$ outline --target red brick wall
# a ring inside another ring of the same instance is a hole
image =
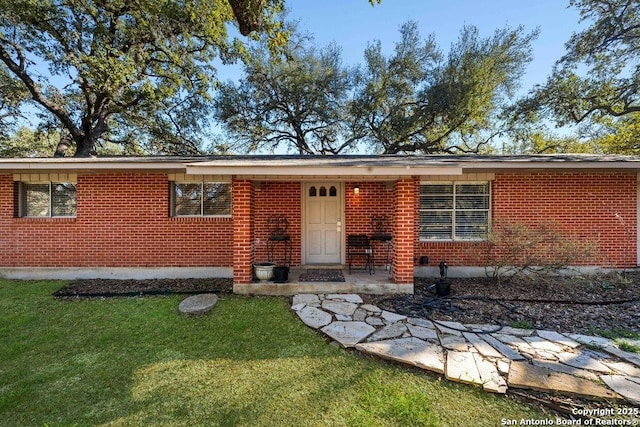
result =
[[[287,231],[291,239],[292,252],[291,265],[295,266],[301,264],[301,182],[273,182],[259,182],[255,191],[254,226],[255,230],[254,241],[255,257],[256,261],[264,261],[268,259],[267,242],[270,232],[267,222],[268,218],[273,215],[281,215],[286,217],[289,224]],[[278,244],[274,249],[274,261],[280,263],[284,262],[284,255],[283,244]]]
[[[394,192],[395,196],[395,210],[393,226],[393,236],[392,277],[396,283],[405,284],[413,283],[413,272],[415,249],[415,233],[416,211],[415,207],[417,202],[416,194],[417,180],[411,179],[403,179],[397,181]]]
[[[234,179],[232,191],[233,201],[233,265],[234,283],[245,284],[250,283],[252,278],[252,267],[255,259],[253,255],[253,248],[254,230],[252,220],[254,209],[254,191],[252,182],[250,180]]]
[[[165,174],[114,174],[77,175],[77,218],[49,218],[35,219],[14,217],[13,179],[11,175],[0,175],[0,266],[74,267],[78,266],[89,267],[232,266],[232,252],[233,226],[231,218],[170,218],[169,213],[169,185]]]
[[[637,227],[637,191],[636,174],[628,173],[545,173],[497,174],[492,184],[492,221],[520,222],[533,226],[542,221],[554,224],[561,232],[576,239],[594,242],[597,246],[595,259],[581,261],[585,265],[597,265],[605,267],[632,267],[636,265]],[[416,223],[417,258],[423,255],[429,256],[431,266],[444,259],[451,265],[467,266],[477,264],[478,255],[482,250],[483,243],[467,242],[419,242]],[[420,209],[416,201],[416,210]]]
[[[388,220],[388,228],[387,232],[391,234],[392,230],[394,211],[394,186],[387,188],[386,182],[345,182],[345,235],[356,234],[365,234],[370,236],[374,232],[371,222],[372,216],[386,216]],[[383,265],[386,261],[386,254],[387,250],[386,243],[376,241],[372,241],[372,245],[377,265]],[[359,187],[359,194],[354,194],[354,187]],[[357,259],[358,264],[362,264],[362,258]],[[346,241],[344,245],[346,251]]]

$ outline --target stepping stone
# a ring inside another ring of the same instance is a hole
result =
[[[320,300],[318,296],[319,295],[311,294],[296,294],[298,295],[294,295],[292,301],[292,305],[303,304],[313,306],[319,306],[320,304]]]
[[[510,368],[507,382],[509,387],[546,391],[566,392],[573,395],[592,398],[592,397],[610,399],[618,398],[616,394],[607,388],[595,382],[563,373],[556,372],[546,368],[532,365],[526,362],[512,362]]]
[[[495,349],[498,351],[508,359],[512,361],[520,361],[525,360],[524,356],[510,348],[510,347],[497,340],[497,339],[490,335],[484,335],[482,339],[484,340]]]
[[[301,320],[308,326],[315,329],[318,329],[329,324],[332,320],[332,316],[328,313],[315,307],[307,306],[301,310],[297,313]]]
[[[445,348],[445,349],[462,352],[468,352],[472,346],[461,336],[449,335],[440,336],[440,342],[441,346]]]
[[[476,353],[477,354],[473,354],[480,376],[484,390],[490,392],[504,394],[507,390],[507,385],[506,381],[498,371],[495,365],[482,357],[481,355]]]
[[[362,309],[372,313],[381,313],[382,311],[380,308],[374,305],[368,304],[364,304],[359,307]]]
[[[392,340],[358,344],[356,346],[357,350],[383,358],[419,367],[423,369],[441,374],[443,374],[445,369],[444,354],[442,349],[439,345],[423,341],[416,338],[411,337]]]
[[[611,345],[612,346],[603,347],[604,351],[622,359],[636,366],[640,367],[640,356],[619,349],[618,347]]]
[[[368,337],[367,341],[378,341],[387,340],[392,338],[396,338],[401,336],[408,330],[405,324],[401,322],[397,322],[390,325],[388,325],[382,328]]]
[[[362,304],[363,302],[362,298],[359,295],[355,294],[327,294],[325,298],[327,299],[340,301],[354,303],[358,304]]]
[[[580,377],[594,381],[598,381],[598,375],[591,372],[552,361],[534,360],[533,363],[534,365],[553,370],[554,371],[564,373],[575,376]]]
[[[407,327],[411,335],[417,338],[425,340],[434,340],[438,339],[437,332],[433,329],[425,327],[417,326],[411,323],[407,323]]]
[[[190,296],[185,299],[181,301],[178,308],[181,313],[189,315],[197,315],[204,314],[208,312],[214,307],[218,300],[218,296],[215,294],[208,293],[206,294],[199,294]]]
[[[463,333],[463,335],[476,349],[482,355],[486,357],[496,358],[498,359],[502,357],[502,354],[495,349],[485,341],[479,335],[472,333]]]
[[[625,362],[620,362],[607,360],[602,362],[604,364],[609,367],[613,370],[618,374],[628,375],[627,376],[640,378],[640,368],[632,364]]]
[[[613,345],[612,341],[606,338],[600,337],[577,334],[567,334],[570,338],[582,344],[587,345],[596,346],[602,348]]]
[[[451,335],[462,336],[462,332],[468,330],[462,324],[457,322],[442,321],[438,321],[434,322],[437,329],[441,331],[442,333]]]
[[[435,331],[435,326],[433,322],[429,320],[421,318],[409,318],[408,317],[407,322],[413,325],[425,328],[434,329]]]
[[[452,381],[478,385],[482,385],[483,383],[478,370],[473,353],[468,352],[448,351],[447,356],[446,370],[445,374],[446,378]]]
[[[566,347],[573,348],[577,348],[581,344],[571,339],[566,336],[561,334],[554,331],[539,330],[536,332],[538,336],[550,341],[557,343]]]
[[[345,348],[353,347],[377,330],[372,326],[363,322],[348,322],[336,321],[322,328],[321,331],[336,341]]]
[[[299,303],[291,306],[291,309],[295,311],[299,311],[305,307],[306,307],[306,304]]]
[[[534,335],[532,334],[536,331],[529,329],[514,328],[512,327],[506,326],[501,329],[501,330],[496,333],[498,333],[506,335],[513,335],[522,337]]]
[[[381,326],[385,324],[383,320],[380,318],[376,316],[370,316],[365,319],[365,322],[370,325],[375,326]]]
[[[587,354],[583,352],[581,353],[573,353],[563,352],[558,355],[560,362],[566,365],[581,369],[583,369],[608,374],[612,372],[610,368],[605,365],[600,361],[596,359],[591,357]]]
[[[335,316],[336,320],[341,321],[351,321],[353,320],[352,316],[349,316],[340,314],[336,314]]]
[[[380,316],[385,320],[391,323],[394,323],[407,319],[407,316],[402,315],[395,313],[383,310],[382,311]]]
[[[562,347],[557,344],[550,341],[544,338],[537,336],[531,336],[529,337],[523,337],[523,339],[531,345],[534,349],[538,350],[547,351],[555,353],[559,353],[563,351]]]
[[[329,300],[324,300],[322,303],[322,308],[337,314],[347,315],[349,316],[353,315],[355,311],[358,307],[358,305],[353,303]]]
[[[362,307],[356,309],[352,316],[353,320],[358,321],[364,321],[368,315],[367,311],[363,309],[362,310]]]
[[[617,375],[602,375],[601,378],[604,383],[617,393],[624,397],[629,402],[635,405],[640,405],[640,384],[628,380],[628,377]]]

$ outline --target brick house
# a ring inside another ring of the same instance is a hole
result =
[[[275,214],[287,218],[291,266],[345,265],[347,235],[375,233],[373,218],[383,219],[385,231],[392,236],[391,242],[372,242],[377,264],[390,263],[389,283],[393,292],[411,292],[414,274],[433,274],[435,267],[421,260],[447,260],[452,274],[471,274],[479,269],[478,258],[493,222],[505,220],[533,224],[546,219],[571,235],[598,242],[597,254],[581,263],[583,267],[630,268],[638,266],[638,182],[640,158],[623,156],[545,155],[535,156],[253,156],[0,159],[0,277],[34,278],[113,277],[233,277],[235,291],[260,293],[260,284],[252,282],[252,264],[269,258],[269,218]]]

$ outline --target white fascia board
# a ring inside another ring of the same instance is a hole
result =
[[[429,175],[462,175],[462,168],[457,165],[409,166],[398,167],[365,165],[361,166],[275,166],[234,166],[195,164],[186,164],[186,174],[211,174],[245,176],[319,176],[329,177],[334,176],[370,176],[374,178],[378,176],[406,176]]]
[[[21,160],[0,161],[0,170],[13,171],[77,171],[96,170],[100,171],[117,170],[121,171],[152,170],[164,171],[173,170],[179,170],[184,171],[185,167],[184,163],[180,162],[150,162],[94,161],[89,160],[85,161],[50,161],[53,159],[48,159],[44,161]]]
[[[537,170],[640,170],[640,162],[635,162],[596,161],[564,162],[560,161],[556,162],[515,161],[485,162],[478,162],[470,161],[463,164],[463,169],[470,172],[475,170],[498,171]]]

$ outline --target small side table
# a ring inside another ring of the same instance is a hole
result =
[[[385,270],[391,271],[391,266],[389,261],[390,259],[390,250],[392,242],[392,235],[384,233],[375,233],[371,236],[370,240],[380,242],[387,245],[386,247]],[[375,265],[375,259],[374,262]]]

